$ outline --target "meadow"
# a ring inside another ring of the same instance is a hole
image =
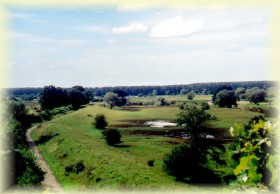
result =
[[[174,177],[167,175],[163,170],[162,166],[163,164],[162,159],[165,154],[170,152],[174,146],[185,141],[183,138],[177,138],[171,137],[163,133],[155,133],[155,131],[164,132],[171,130],[177,131],[180,127],[152,128],[143,124],[147,121],[162,120],[172,122],[176,122],[177,115],[181,110],[176,106],[166,106],[162,107],[148,106],[132,106],[119,108],[109,109],[105,107],[99,102],[85,107],[81,109],[59,117],[39,125],[32,133],[33,139],[38,142],[40,151],[50,166],[55,175],[65,190],[107,189],[135,189],[178,190],[187,190],[199,188],[197,186],[191,185],[176,181]],[[230,138],[229,132],[229,128],[236,123],[246,123],[252,117],[259,115],[259,113],[239,109],[219,108],[211,105],[211,109],[206,111],[218,119],[207,122],[207,125],[211,126],[216,132],[217,138]],[[100,113],[105,115],[108,122],[111,127],[116,127],[121,131],[123,143],[116,146],[108,146],[100,130],[94,128],[92,124],[95,115]],[[80,163],[84,165],[82,172],[66,170]],[[196,96],[195,101],[210,101],[211,96]],[[174,100],[185,101],[181,96],[172,96],[167,100]],[[156,97],[134,97],[134,99],[149,100]],[[48,137],[41,141],[43,136]],[[148,165],[149,161],[153,163],[152,165]],[[152,133],[144,133],[145,130]]]

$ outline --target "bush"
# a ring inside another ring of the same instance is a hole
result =
[[[39,117],[40,116],[42,121],[46,121],[51,120],[52,117],[49,111],[47,110],[45,111],[43,111],[39,113]]]
[[[40,185],[44,178],[44,174],[45,174],[38,166],[36,162],[36,159],[30,151],[26,150],[23,150],[19,151],[15,151],[15,162],[16,168],[14,169],[15,171],[15,183],[20,186],[29,186]]]
[[[154,104],[154,106],[169,106],[170,104],[165,98],[159,97],[161,98],[158,98]]]
[[[193,100],[193,99],[195,96],[195,92],[193,90],[187,93],[187,99],[189,100]]]
[[[68,174],[69,172],[71,173],[75,173],[77,174],[84,171],[85,167],[82,161],[80,161],[74,164],[69,165],[65,167],[65,170]]]
[[[148,162],[148,166],[153,167],[154,165],[154,160],[149,160]]]
[[[103,134],[105,137],[106,141],[108,145],[112,146],[114,145],[122,142],[121,140],[121,136],[120,132],[116,129],[108,128],[110,129],[108,129],[104,131],[103,130]]]
[[[37,144],[43,144],[47,142],[54,137],[59,135],[59,134],[53,131],[45,131],[40,137],[39,139],[35,141]]]
[[[100,129],[104,129],[108,126],[108,122],[106,120],[105,116],[102,114],[97,114],[94,119],[94,122],[92,123],[95,128]]]
[[[28,120],[32,123],[38,123],[42,122],[42,117],[40,115],[30,114],[25,115],[27,116],[27,120]]]
[[[170,175],[175,176],[178,181],[190,182],[209,183],[216,183],[221,181],[206,164],[210,161],[214,161],[221,162],[219,158],[218,158],[220,154],[219,150],[217,150],[208,145],[203,143],[199,144],[189,143],[191,144],[182,144],[173,148],[171,153],[165,155],[163,159],[163,167],[166,172]]]
[[[201,108],[203,110],[209,110],[210,108],[209,104],[208,103],[204,101],[203,103],[202,101]]]

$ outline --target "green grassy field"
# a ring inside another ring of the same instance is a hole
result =
[[[142,97],[134,96],[129,97],[129,101],[131,102],[135,102],[142,101],[140,102],[154,101],[152,100],[156,101],[159,97],[165,98],[167,101],[171,101],[184,102],[188,101],[186,95],[164,95],[160,96],[146,96]],[[212,97],[212,95],[196,95],[194,99],[192,100],[197,101],[211,101]]]
[[[40,136],[52,132],[58,134],[45,143],[39,144],[39,148],[42,154],[49,164],[58,180],[66,190],[71,189],[142,189],[183,190],[194,189],[198,187],[175,181],[173,177],[166,174],[162,168],[162,157],[167,153],[169,153],[174,146],[183,140],[161,136],[129,135],[124,133],[122,138],[123,142],[119,147],[112,147],[107,145],[100,130],[96,129],[92,126],[92,122],[95,115],[99,113],[105,114],[108,121],[111,126],[117,126],[128,125],[136,121],[161,120],[175,121],[180,109],[174,106],[166,107],[141,107],[110,109],[100,106],[101,102],[94,105],[88,106],[72,113],[56,118],[43,124],[32,133],[33,140],[38,140]],[[212,107],[208,112],[219,119],[209,122],[212,127],[225,128],[224,134],[228,134],[227,129],[236,122],[244,123],[254,116],[260,114],[251,112],[244,110]],[[66,172],[64,168],[77,162],[82,161],[85,166],[84,171],[77,174]],[[154,160],[154,167],[148,166],[148,160]],[[150,130],[158,130],[151,127]],[[206,96],[201,98],[205,100]],[[133,127],[124,130],[133,129]]]
[[[122,118],[131,119],[145,119],[150,118],[150,114],[158,114],[165,112],[162,116],[168,118],[174,114],[169,111],[162,111],[167,108],[148,108],[133,114],[134,112],[117,110],[110,110],[106,108],[94,105],[55,119],[44,124],[32,134],[35,141],[41,135],[48,132],[53,131],[59,134],[47,142],[39,145],[39,148],[49,164],[58,180],[62,183],[63,187],[67,189],[77,188],[114,189],[126,188],[131,189],[135,188],[148,189],[161,188],[165,189],[170,188],[186,188],[190,186],[174,181],[173,177],[168,176],[163,172],[161,159],[165,153],[169,152],[174,144],[170,142],[170,138],[164,137],[123,136],[123,147],[112,147],[108,146],[102,136],[101,131],[93,128],[91,124],[94,118],[87,115],[93,116],[97,113],[102,113],[106,115],[110,124],[115,124],[119,123],[118,119]],[[65,173],[65,167],[79,161],[83,161],[86,168],[83,172],[78,174],[72,173],[69,174]],[[153,167],[148,166],[148,160],[155,160]],[[158,119],[160,115],[153,117]]]

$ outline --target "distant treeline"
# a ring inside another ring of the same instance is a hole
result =
[[[179,94],[183,89],[188,92],[193,90],[196,94],[214,94],[219,87],[223,85],[227,86],[231,86],[233,90],[239,87],[243,87],[246,89],[250,88],[257,87],[261,89],[267,89],[271,87],[277,87],[279,83],[276,81],[242,81],[238,82],[217,82],[201,83],[197,83],[177,85],[153,86],[127,86],[105,87],[101,87],[85,88],[94,93],[95,96],[103,96],[107,93],[117,88],[126,92],[131,96],[144,95],[151,95],[156,93],[158,95],[175,95]],[[11,96],[23,96],[38,97],[39,93],[44,89],[42,88],[33,88],[11,88],[7,89],[7,94]],[[68,87],[64,89],[69,89]]]

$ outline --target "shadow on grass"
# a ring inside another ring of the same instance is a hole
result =
[[[122,148],[127,148],[132,146],[128,145],[123,144],[119,145],[115,144],[117,145],[113,145],[113,147]]]
[[[47,142],[54,137],[60,135],[57,133],[51,133],[43,135],[36,141],[34,142],[37,144],[43,144]]]

